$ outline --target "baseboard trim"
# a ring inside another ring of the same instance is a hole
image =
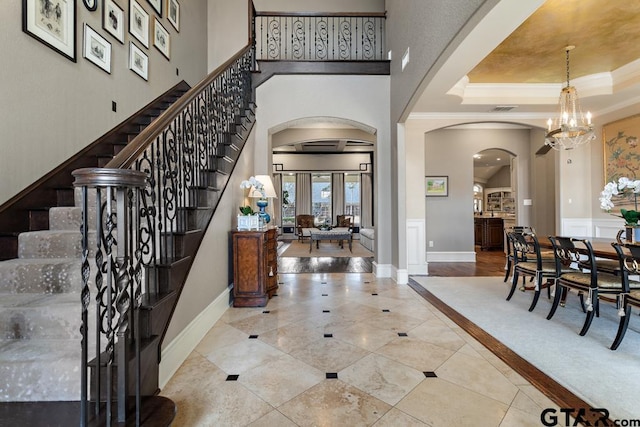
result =
[[[179,334],[162,350],[162,356],[159,368],[159,387],[162,389],[179,368],[193,350],[211,328],[220,318],[229,307],[229,298],[230,290],[229,288],[224,291],[204,310]]]
[[[378,264],[377,262],[373,262],[372,265],[373,270],[373,274],[377,277],[384,278],[393,278],[392,271],[393,266],[390,264]]]
[[[476,262],[476,256],[475,252],[427,252],[427,263],[432,262]]]

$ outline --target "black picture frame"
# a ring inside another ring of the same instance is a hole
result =
[[[152,6],[153,10],[157,13],[159,17],[162,17],[163,7],[163,0],[147,0],[148,3]]]
[[[88,10],[90,11],[94,11],[97,9],[98,5],[98,0],[83,0],[83,3]]]
[[[23,20],[23,31],[30,36],[74,62],[76,62],[76,0],[51,0],[48,4],[48,10],[42,10],[39,6],[39,0],[23,0],[22,16]],[[59,17],[64,15],[64,20]]]

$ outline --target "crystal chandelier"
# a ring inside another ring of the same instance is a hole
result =
[[[562,89],[559,100],[559,112],[557,118],[553,122],[551,118],[547,122],[548,127],[545,139],[545,144],[556,150],[569,150],[587,143],[595,139],[595,135],[591,121],[591,113],[587,112],[586,116],[583,116],[576,88],[570,85],[569,70],[569,52],[576,46],[568,46],[565,48],[566,54],[566,69],[567,85]]]

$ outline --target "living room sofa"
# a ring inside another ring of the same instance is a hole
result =
[[[361,228],[359,231],[360,238],[360,242],[364,247],[373,252],[375,251],[375,230],[372,228]]]

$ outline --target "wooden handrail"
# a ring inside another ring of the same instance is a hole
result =
[[[130,168],[135,161],[146,149],[173,121],[200,93],[205,88],[236,61],[248,51],[252,49],[252,45],[247,45],[235,55],[218,67],[211,73],[193,87],[165,111],[122,149],[120,153],[109,162],[105,167],[124,169]]]

